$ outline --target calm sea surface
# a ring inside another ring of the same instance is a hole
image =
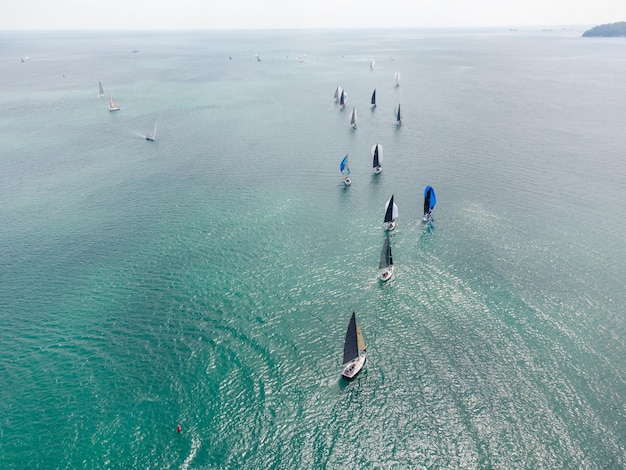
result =
[[[582,30],[508,31],[82,33],[0,32],[0,468],[277,468],[623,469],[626,459],[626,40],[580,38]],[[353,382],[340,379],[344,335],[352,310],[356,311],[369,349],[369,362]],[[398,230],[391,237],[397,277],[385,285],[376,280],[385,202],[393,193],[399,208]],[[420,222],[424,186],[434,186],[438,200],[430,226]],[[384,146],[383,173],[373,176],[369,149],[377,142]],[[338,165],[348,152],[353,183],[344,187]],[[342,112],[332,98],[338,84],[348,92],[348,108]],[[392,109],[401,103],[404,123],[396,128]],[[106,107],[109,91],[122,110],[111,114]],[[358,107],[358,129],[349,128],[349,112]],[[156,143],[141,138],[158,123]],[[379,106],[370,110],[369,98],[376,88]],[[98,81],[102,81],[106,96],[98,99]],[[400,71],[400,87],[392,79]]]

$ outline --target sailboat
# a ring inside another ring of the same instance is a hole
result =
[[[397,124],[399,127],[402,123],[401,118],[401,114],[400,103],[397,108],[394,111],[395,116],[396,118]]]
[[[373,160],[373,168],[375,173],[377,174],[381,173],[382,169],[383,153],[383,146],[377,143],[371,149],[372,156]]]
[[[340,170],[344,180],[345,185],[348,186],[351,184],[351,180],[349,176],[350,175],[350,171],[348,163],[348,155],[347,153],[341,162],[340,166]]]
[[[374,108],[376,107],[376,90],[375,88],[371,97],[371,107]]]
[[[355,107],[353,107],[350,120],[351,120],[351,127],[354,129],[358,128],[357,127],[356,123],[357,119],[357,111]]]
[[[394,78],[395,80],[395,86],[398,87],[400,83],[400,73],[396,71],[395,74]]]
[[[389,236],[387,236],[383,245],[379,262],[379,275],[381,280],[385,282],[391,279],[394,275],[394,269],[391,249]]]
[[[367,355],[367,350],[360,327],[356,319],[354,310],[353,312],[346,332],[344,345],[343,362],[343,367],[342,376],[347,379],[353,379],[363,367],[366,361]]]
[[[155,123],[153,131],[145,136],[145,139],[148,141],[155,141],[157,128],[157,124],[155,120]]]
[[[341,90],[340,98],[339,103],[340,101],[340,109],[345,109],[346,104],[347,96],[344,90]]]
[[[370,63],[370,70],[373,70],[375,66],[375,61],[373,58]]]
[[[385,211],[384,222],[386,230],[390,231],[395,229],[396,223],[395,219],[398,217],[398,207],[394,201],[394,195],[387,201],[385,207]]]
[[[341,95],[343,91],[341,87],[342,86],[337,86],[337,87],[334,94],[334,98],[335,102],[339,102]]]
[[[436,198],[434,190],[431,186],[427,186],[424,191],[424,215],[422,219],[423,222],[427,222],[431,219],[432,215],[432,211],[436,204]]]
[[[100,98],[104,96],[104,92],[103,87],[101,81],[99,81],[99,90],[98,97],[100,97]]]
[[[112,98],[111,93],[109,93],[109,111],[115,111],[120,110],[120,107],[114,102]]]

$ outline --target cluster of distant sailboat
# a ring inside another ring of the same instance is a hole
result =
[[[360,327],[353,312],[347,330],[344,344],[343,367],[342,376],[351,380],[364,366],[367,356],[367,350]],[[380,256],[378,268],[378,277],[384,284],[394,278],[395,272],[389,233],[396,229],[399,211],[393,195],[385,203],[383,222],[386,234]],[[430,185],[424,189],[424,201],[422,222],[429,223],[432,219],[432,212],[436,203],[435,191]],[[376,176],[382,172],[383,152],[383,147],[379,142],[371,146],[372,167]],[[349,164],[348,153],[341,160],[340,169],[345,185],[350,186],[352,182]],[[345,109],[347,101],[347,92],[340,86],[336,86],[334,100],[340,105],[340,109]],[[353,130],[357,128],[357,109],[353,107],[350,117],[350,124]],[[397,127],[402,124],[400,103],[394,110]],[[376,89],[374,89],[371,98],[370,104],[373,110],[376,106]],[[394,79],[396,88],[400,83],[400,72],[395,72]],[[370,63],[370,70],[374,69],[376,60],[372,59]]]
[[[139,136],[150,142],[154,142],[156,139],[157,124],[155,120],[154,127],[152,131],[146,134],[135,133]],[[110,112],[118,111],[122,108],[114,101],[111,93],[109,92],[108,104],[108,108]],[[105,96],[103,86],[101,81],[99,81],[99,86],[98,97],[101,98]],[[137,50],[132,52],[138,52]]]

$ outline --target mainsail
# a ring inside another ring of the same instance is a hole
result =
[[[379,262],[379,269],[384,269],[389,267],[393,265],[392,255],[389,236],[387,236],[384,243],[382,250],[381,249],[381,254]]]
[[[342,89],[341,91],[340,96],[340,103],[341,107],[345,107],[346,94],[345,93]]]
[[[373,164],[373,168],[381,167],[383,159],[383,150],[382,146],[377,143],[372,148]]]
[[[354,128],[356,128],[357,112],[356,108],[354,107],[351,114],[351,126]]]
[[[360,328],[356,320],[354,311],[353,311],[347,330],[344,344],[343,363],[346,364],[360,356],[359,355],[359,351],[365,349],[365,345]]]
[[[400,105],[399,103],[396,112],[396,118],[398,123],[401,123],[401,112]]]
[[[334,99],[335,101],[339,101],[340,98],[343,90],[342,90],[341,86],[337,86],[336,91],[335,89]]]
[[[374,89],[371,99],[371,105],[375,106],[376,104],[376,89]]]
[[[396,204],[394,202],[394,198],[393,194],[390,200],[386,203],[385,210],[385,214],[384,221],[385,223],[389,223],[391,222],[398,217],[398,208]]]
[[[99,91],[98,95],[99,97],[103,97],[104,96],[104,92],[103,87],[101,81],[99,81]]]

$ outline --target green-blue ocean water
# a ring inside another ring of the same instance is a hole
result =
[[[456,468],[601,469],[626,468],[626,41],[580,37],[581,31],[377,31],[94,33],[1,32],[0,41],[0,468]],[[343,340],[351,311],[356,310],[370,353],[365,369],[351,383],[340,379]],[[397,277],[385,285],[376,280],[385,203],[393,193],[399,208],[398,228],[391,237]],[[430,226],[420,222],[424,186],[433,185],[438,200]],[[384,148],[383,174],[372,174],[370,147],[378,141]],[[122,109],[112,114],[97,93],[99,80]],[[353,185],[344,187],[338,164],[349,153]],[[332,97],[337,84],[348,92],[348,108],[341,112]],[[393,108],[402,104],[403,125],[396,128]],[[349,128],[349,112],[357,106],[358,129]],[[141,139],[158,122],[157,142]],[[372,111],[368,99],[376,87],[378,106]],[[392,79],[400,71],[400,87]]]

